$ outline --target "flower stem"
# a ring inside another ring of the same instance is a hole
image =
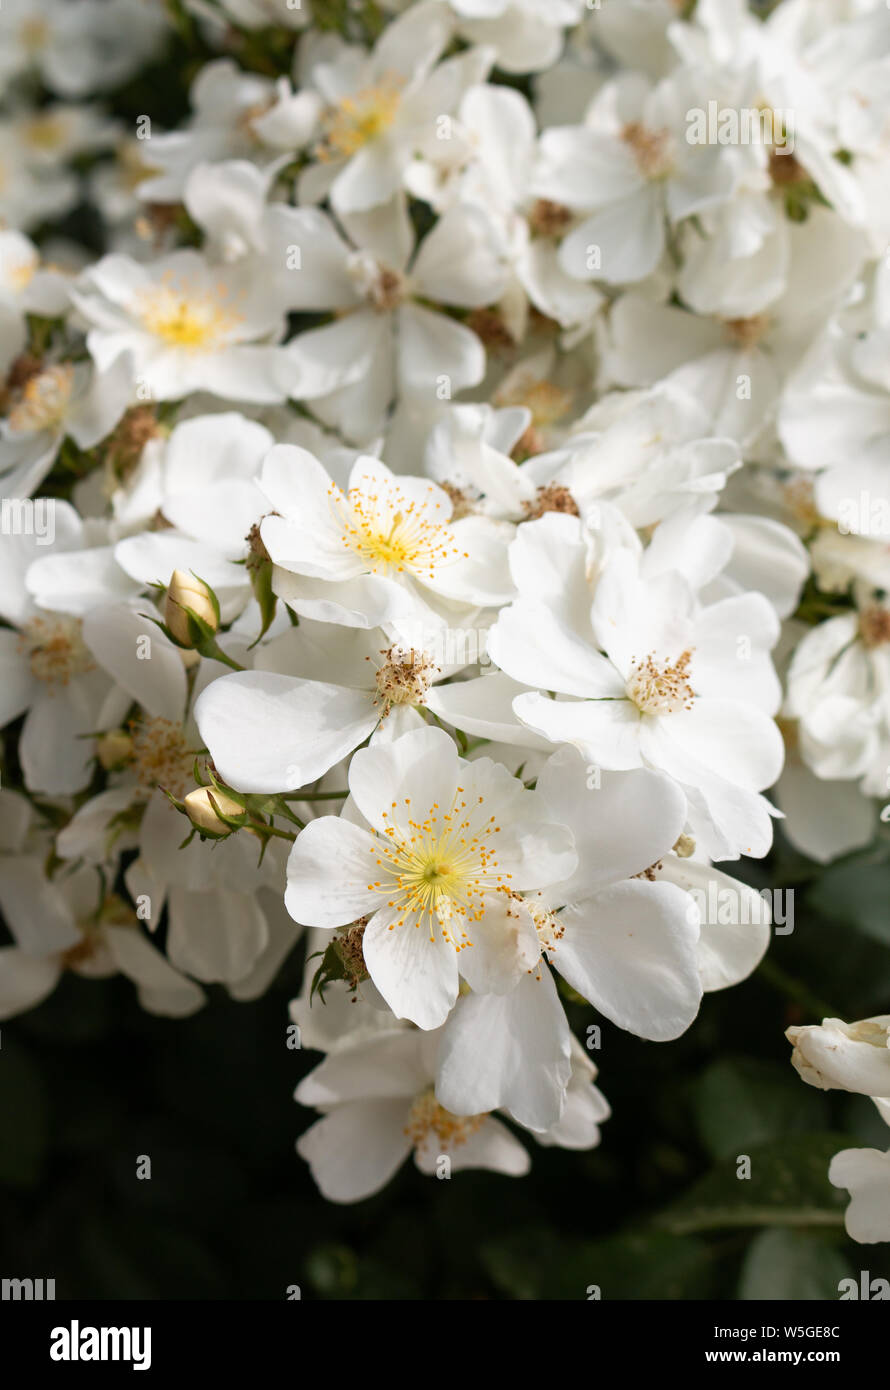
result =
[[[843,1017],[842,1012],[812,993],[807,986],[790,975],[769,958],[765,958],[760,964],[756,973],[788,999],[800,1005],[807,1012],[820,1020],[826,1017]]]

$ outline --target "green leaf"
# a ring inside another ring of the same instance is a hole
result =
[[[712,1064],[699,1079],[693,1092],[693,1105],[700,1136],[712,1157],[725,1160],[794,1131],[825,1129],[828,1119],[826,1098],[816,1090],[800,1085],[799,1079],[790,1067],[748,1058],[722,1060]]]
[[[730,1228],[767,1226],[829,1228],[842,1229],[846,1196],[828,1182],[827,1171],[832,1155],[849,1146],[849,1137],[842,1134],[821,1133],[808,1135],[794,1134],[738,1153],[749,1156],[751,1178],[737,1177],[738,1166],[735,1155],[696,1183],[686,1195],[657,1217],[654,1224],[659,1228],[677,1234]]]
[[[264,561],[257,565],[249,566],[249,572],[253,593],[260,609],[261,621],[261,630],[249,649],[256,646],[271,626],[277,610],[277,597],[272,589],[273,566],[271,561]]]
[[[225,1276],[207,1244],[179,1224],[119,1210],[84,1223],[79,1240],[87,1296],[102,1299],[160,1299],[180,1300],[220,1298]]]
[[[548,1278],[548,1270],[559,1268],[560,1259],[566,1252],[566,1242],[561,1242],[551,1229],[523,1230],[504,1238],[486,1243],[480,1251],[481,1262],[492,1281],[502,1292],[517,1300],[534,1300],[544,1297]]]
[[[329,1298],[348,1297],[354,1292],[358,1278],[358,1262],[355,1252],[347,1246],[329,1243],[315,1247],[307,1256],[305,1264],[307,1278],[311,1286],[321,1295]]]
[[[819,1237],[792,1230],[775,1228],[759,1233],[749,1246],[742,1269],[738,1293],[739,1300],[820,1300],[837,1299],[839,1281],[852,1275],[851,1267],[841,1253]]]
[[[626,1232],[601,1241],[569,1241],[546,1229],[523,1231],[483,1246],[481,1259],[492,1281],[504,1292],[516,1300],[596,1300],[596,1289],[601,1300],[675,1299],[708,1297],[715,1266],[708,1244],[695,1238],[659,1232]]]
[[[310,1004],[316,992],[324,1003],[324,989],[333,981],[346,981],[350,989],[356,989],[360,983],[369,978],[361,957],[360,944],[357,949],[358,954],[350,953],[347,942],[352,932],[347,931],[341,936],[334,936],[323,954],[321,963],[314,974],[310,990]]]
[[[883,863],[875,864],[849,863],[828,869],[809,895],[813,907],[824,916],[834,921],[852,925],[867,936],[884,944],[890,944],[890,864]]]
[[[888,1146],[888,1129],[872,1099],[863,1095],[849,1094],[839,1097],[844,1121],[844,1127],[852,1138],[849,1147],[861,1146],[886,1150]]]

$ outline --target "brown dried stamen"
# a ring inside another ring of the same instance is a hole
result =
[[[70,616],[49,613],[32,618],[23,625],[18,643],[19,649],[27,653],[32,674],[38,680],[54,686],[67,686],[71,679],[95,669],[93,657],[83,640],[81,620]]]
[[[676,662],[656,661],[654,652],[649,654],[643,661],[635,662],[627,687],[627,695],[642,713],[656,715],[674,714],[692,708],[695,697],[690,681],[689,666],[693,651],[685,650]]]
[[[724,321],[726,331],[732,343],[745,350],[755,347],[763,338],[769,327],[769,318],[765,315],[755,315],[750,317],[729,319]]]
[[[890,610],[876,605],[861,611],[859,618],[859,624],[860,634],[864,645],[870,649],[883,645],[890,642]]]
[[[433,1138],[440,1149],[446,1150],[458,1148],[477,1132],[486,1118],[485,1114],[470,1116],[455,1116],[437,1102],[433,1088],[431,1087],[415,1098],[404,1132],[416,1149]]]
[[[485,347],[492,351],[508,352],[515,347],[516,341],[499,312],[492,308],[476,308],[467,315],[466,324],[480,339]]]
[[[770,152],[769,159],[769,173],[772,183],[778,187],[788,187],[808,181],[809,175],[793,154],[789,152],[783,152],[773,147]]]
[[[542,198],[536,201],[528,215],[528,222],[533,234],[545,237],[555,237],[566,231],[573,221],[573,212],[564,205]]]
[[[622,129],[621,137],[632,151],[639,171],[645,178],[654,179],[665,177],[670,171],[673,165],[671,153],[671,133],[665,129],[650,129],[638,121],[628,122]]]
[[[433,675],[440,670],[426,654],[413,648],[405,649],[394,646],[379,653],[385,660],[376,673],[377,696],[374,703],[384,703],[383,718],[388,714],[393,705],[424,703]]]
[[[141,785],[145,788],[162,787],[178,797],[183,797],[193,782],[194,750],[190,748],[182,726],[161,717],[149,717],[131,725],[133,763]]]
[[[553,512],[579,517],[580,513],[579,507],[569,490],[561,484],[552,483],[538,488],[536,500],[523,503],[527,521],[537,519],[549,512]]]
[[[245,540],[248,547],[247,569],[257,569],[271,558],[261,536],[261,523],[253,523],[250,528]]]
[[[333,945],[340,959],[347,977],[347,988],[355,994],[360,983],[370,977],[363,955],[363,937],[368,918],[361,918],[342,935],[336,935],[333,939]]]
[[[450,520],[453,522],[475,513],[473,501],[461,488],[454,484],[446,481],[438,484],[452,502],[452,512]]]

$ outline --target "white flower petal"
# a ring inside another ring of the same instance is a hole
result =
[[[559,1121],[571,1072],[570,1034],[551,974],[542,967],[537,974],[527,975],[511,993],[502,996],[472,995],[461,999],[445,1029],[440,1046],[436,1086],[437,1099],[453,1113],[463,1115],[486,1113],[502,1107],[530,1130],[543,1131]]]
[[[411,1103],[398,1099],[360,1100],[339,1106],[313,1125],[297,1141],[297,1152],[308,1163],[322,1195],[329,1201],[341,1203],[360,1201],[383,1188],[411,1152],[411,1143],[405,1132]]]
[[[852,1199],[845,1216],[845,1226],[850,1237],[858,1242],[871,1244],[890,1240],[890,1154],[876,1149],[846,1149],[834,1156],[829,1167],[829,1179],[834,1186],[848,1189]]]
[[[405,915],[388,906],[380,909],[367,924],[362,943],[365,962],[374,983],[397,1018],[406,1018],[424,1030],[436,1029],[445,1021],[458,996],[458,958],[453,946],[445,940],[440,928],[431,929],[428,917],[412,913]]]
[[[319,778],[369,736],[381,715],[366,691],[294,678],[269,671],[245,671],[226,676],[212,682],[199,697],[194,712],[200,733],[223,780],[241,792],[282,792],[304,787]]]
[[[518,696],[514,701],[514,710],[523,723],[554,743],[571,743],[595,766],[617,770],[627,770],[642,766],[640,748],[641,714],[629,700],[609,698],[594,700],[551,700],[540,694],[531,693]]]
[[[300,833],[288,859],[286,905],[294,920],[308,926],[332,928],[348,924],[374,911],[385,899],[385,893],[370,888],[377,865],[378,852],[373,835],[341,818],[326,816],[312,821]]]
[[[53,991],[62,972],[54,959],[30,956],[14,946],[0,947],[0,1019],[10,1018],[36,1007]]]
[[[557,944],[551,962],[574,989],[620,1027],[653,1041],[667,1041],[682,1034],[698,1013],[702,991],[697,959],[698,919],[688,897],[673,885],[642,880],[617,884],[560,912],[558,919],[566,934]]]

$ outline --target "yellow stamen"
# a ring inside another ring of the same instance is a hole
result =
[[[8,422],[11,429],[18,433],[28,433],[51,429],[61,423],[71,399],[74,377],[74,368],[72,364],[59,364],[47,368],[30,377],[25,384],[17,401],[9,413]]]
[[[230,339],[235,328],[243,320],[226,304],[227,290],[222,284],[209,291],[178,287],[167,281],[140,293],[137,299],[137,312],[145,328],[170,346],[190,351],[218,349]]]
[[[408,797],[401,808],[395,801],[382,818],[388,823],[383,835],[377,835],[371,851],[379,874],[368,885],[369,891],[380,890],[389,895],[387,905],[395,914],[390,930],[409,922],[417,928],[424,926],[433,942],[437,922],[444,940],[458,951],[472,944],[467,928],[470,923],[480,921],[485,915],[485,896],[495,892],[510,895],[510,874],[500,870],[494,846],[501,829],[494,816],[487,816],[482,796],[471,807],[464,797],[464,788],[459,786],[447,811],[434,801],[425,815],[415,819]]]
[[[375,574],[410,573],[424,579],[433,579],[438,568],[466,555],[456,544],[454,534],[446,524],[431,518],[440,507],[439,503],[422,504],[406,496],[396,484],[381,483],[377,491],[363,491],[353,486],[345,494],[335,485],[330,488],[331,507],[341,531],[343,545],[361,557],[370,572]]]
[[[57,149],[63,144],[65,135],[65,124],[63,120],[58,114],[51,113],[38,115],[27,121],[24,127],[24,135],[26,142],[36,149],[50,151]]]
[[[390,77],[378,85],[364,89],[328,108],[322,118],[323,137],[316,150],[317,156],[324,161],[353,156],[366,145],[386,132],[394,121],[400,102],[399,80]]]

